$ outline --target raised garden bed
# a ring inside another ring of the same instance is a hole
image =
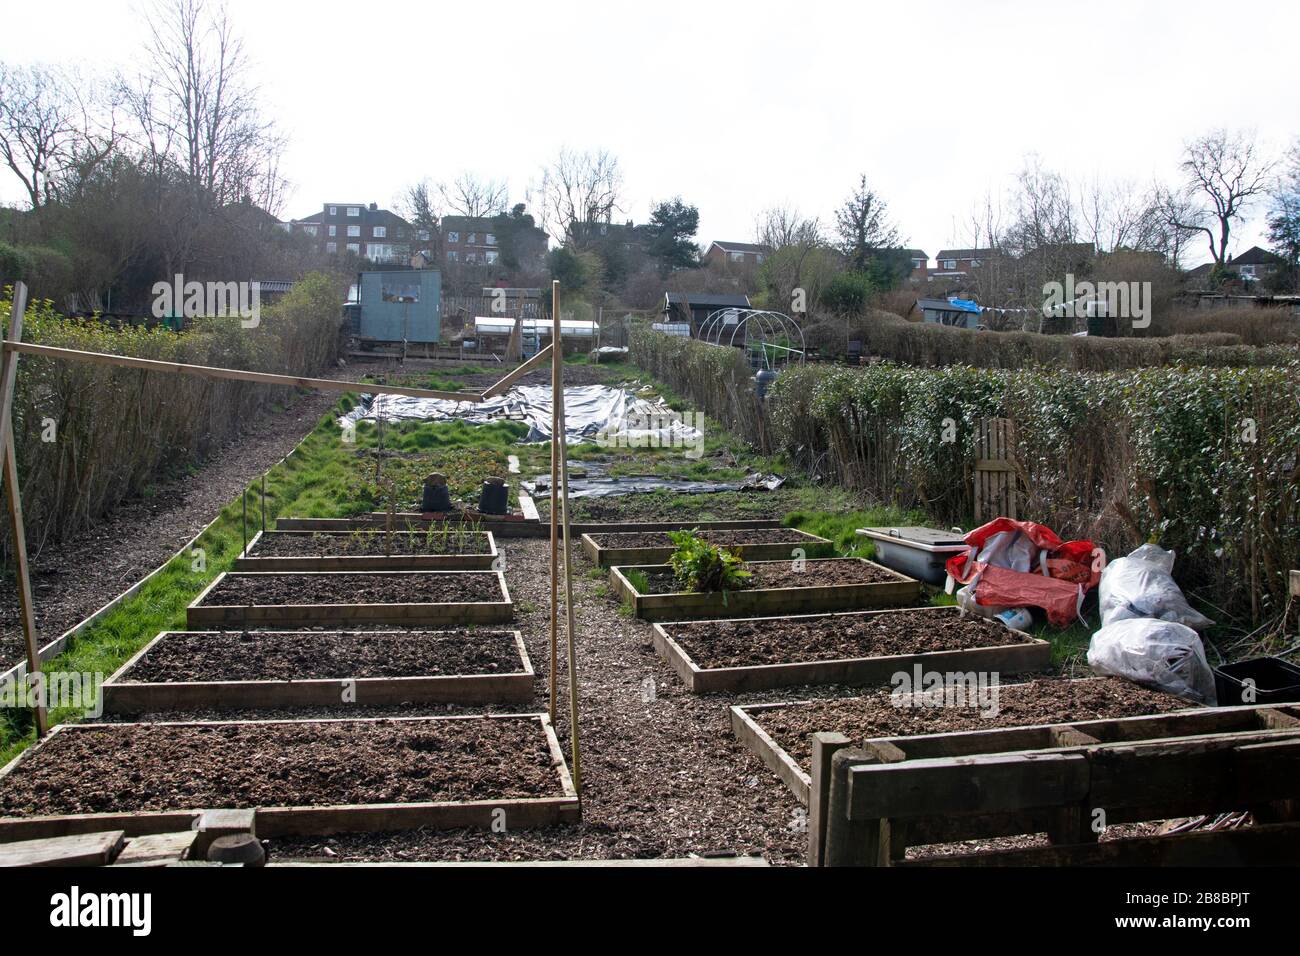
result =
[[[976,707],[897,707],[888,690],[860,697],[732,706],[729,714],[734,735],[783,780],[801,804],[808,806],[811,754],[809,736],[816,732],[839,732],[858,743],[868,739],[966,731],[1157,714],[1193,708],[1187,701],[1116,678],[1091,678],[1079,680],[1044,679],[999,687],[998,714],[990,715]]]
[[[802,571],[790,560],[745,563],[753,575],[747,588],[725,592],[698,593],[678,591],[669,565],[618,566],[611,568],[611,587],[619,598],[631,604],[637,617],[651,622],[788,613],[866,609],[913,603],[921,597],[921,583],[862,558],[817,559],[804,562]],[[648,585],[648,590],[639,590],[633,579]]]
[[[804,558],[830,557],[834,552],[833,543],[826,539],[790,528],[726,530],[721,529],[701,530],[700,537],[709,543],[729,548],[748,560],[793,559],[797,550],[801,550]],[[584,533],[581,538],[584,554],[598,566],[658,564],[668,560],[675,550],[666,530],[624,532]]]
[[[806,684],[888,684],[894,674],[921,665],[926,671],[975,671],[1010,674],[1044,670],[1051,666],[1051,644],[982,617],[962,617],[956,607],[931,608],[655,624],[653,639],[656,648],[693,692],[743,692]]]
[[[502,571],[425,572],[421,571],[386,571],[364,573],[342,572],[227,572],[219,575],[187,608],[187,627],[194,630],[223,626],[276,628],[332,624],[456,625],[509,622],[513,617],[513,608]]]
[[[493,533],[461,530],[458,526],[447,525],[442,529],[431,528],[421,532],[400,531],[389,535],[381,529],[335,532],[283,531],[259,531],[231,567],[236,571],[357,571],[382,570],[489,570],[498,556]]]
[[[101,697],[105,714],[130,714],[172,710],[229,709],[290,706],[369,705],[404,703],[525,703],[532,700],[534,673],[519,631],[440,631],[248,631],[162,632],[101,686]]]
[[[579,805],[558,742],[546,715],[138,724],[63,724],[0,771],[0,840],[31,839],[118,828],[130,835],[175,829],[197,809],[256,809],[257,834],[266,837],[427,828],[490,827],[496,818],[512,829],[578,821]]]

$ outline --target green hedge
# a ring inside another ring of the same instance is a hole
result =
[[[194,463],[243,431],[251,421],[288,396],[289,389],[25,356],[20,360],[15,400],[15,439],[22,483],[29,548],[37,552],[46,541],[67,539],[90,525],[126,498],[148,493],[157,480]],[[257,328],[245,329],[237,318],[195,319],[192,328],[179,335],[165,329],[115,328],[97,322],[66,321],[47,301],[29,303],[24,322],[24,340],[53,346],[204,365],[295,374],[314,374],[336,357],[341,316],[341,292],[332,278],[314,273],[304,278],[276,305],[263,308]],[[0,301],[0,316],[7,327],[11,305],[10,289]],[[7,530],[0,542],[0,553],[8,557]]]
[[[1092,538],[1113,557],[1151,539],[1178,551],[1178,578],[1225,612],[1258,621],[1277,613],[1285,602],[1286,572],[1300,565],[1300,363],[1250,368],[1158,368],[1102,373],[1055,370],[999,370],[964,367],[918,368],[887,363],[859,368],[808,365],[782,372],[762,414],[754,409],[748,368],[702,343],[649,333],[633,339],[632,359],[707,411],[740,399],[738,408],[711,414],[736,424],[744,438],[783,454],[809,473],[857,490],[878,501],[926,510],[937,524],[969,526],[973,519],[974,439],[984,419],[1003,417],[1014,423],[1022,516],[1046,523],[1067,538]]]

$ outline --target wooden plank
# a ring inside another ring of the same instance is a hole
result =
[[[1275,824],[1220,831],[1194,831],[1182,834],[1125,838],[1093,844],[1035,847],[1026,849],[996,850],[966,854],[940,855],[907,861],[901,865],[909,867],[1052,867],[1109,866],[1139,867],[1246,866],[1300,866],[1300,824]]]
[[[894,675],[919,665],[928,670],[1001,673],[1026,673],[1050,668],[1051,644],[1022,633],[1024,643],[958,650],[931,651],[917,654],[813,661],[793,661],[775,664],[719,668],[701,668],[666,629],[683,622],[664,622],[653,625],[652,641],[656,650],[676,671],[689,691],[696,693],[728,692],[737,693],[796,686],[825,684],[870,685],[888,684]],[[748,620],[785,620],[796,621],[841,615],[798,615],[782,618],[756,618]],[[856,612],[860,615],[891,614],[897,611]],[[940,612],[949,613],[949,608],[935,608]]]
[[[114,861],[114,866],[153,867],[163,866],[190,858],[194,844],[198,838],[198,832],[194,830],[142,835],[130,839]]]
[[[732,731],[738,741],[757,756],[770,769],[778,775],[801,805],[809,806],[812,781],[810,776],[761,726],[750,714],[765,708],[791,705],[775,704],[771,705],[730,706],[729,712]]]
[[[826,810],[826,830],[824,854],[824,866],[874,866],[888,863],[890,838],[887,820],[855,817],[851,814],[852,799],[850,771],[857,768],[869,767],[875,764],[876,758],[862,749],[840,748],[831,756],[831,767]]]
[[[288,572],[315,571],[441,571],[491,570],[499,555],[492,532],[457,532],[462,536],[467,535],[482,539],[485,549],[481,552],[451,553],[411,553],[410,549],[389,554],[290,555],[278,556],[261,555],[256,552],[267,541],[276,540],[290,543],[311,538],[321,532],[272,530],[258,533],[249,543],[248,548],[236,558],[231,567],[233,571]],[[399,539],[412,534],[425,537],[418,533],[399,531],[393,536]]]
[[[353,723],[375,721],[404,723],[467,720],[527,720],[535,722],[547,742],[556,776],[556,795],[536,798],[326,806],[258,807],[255,813],[256,834],[261,837],[308,835],[421,828],[490,828],[502,810],[511,829],[577,822],[581,819],[579,801],[552,726],[546,714],[472,714],[440,717],[334,718],[307,721],[289,720],[245,721],[162,722],[147,724],[151,727],[220,727],[255,724]],[[216,832],[214,812],[250,813],[248,808],[197,809],[0,818],[0,842],[117,829],[131,836],[202,828],[202,818],[207,815],[209,832]],[[0,786],[4,778],[41,751],[56,734],[128,728],[136,725],[65,724],[57,726],[45,740],[26,750],[0,771]]]
[[[535,675],[520,631],[509,631],[519,661],[517,672],[397,677],[353,677],[345,675],[327,679],[166,682],[132,682],[131,671],[159,645],[179,632],[162,632],[100,686],[104,713],[115,715],[149,713],[173,710],[212,710],[313,706],[337,706],[346,702],[359,706],[410,703],[528,703],[533,697]],[[271,631],[267,635],[283,635],[295,632]],[[499,637],[504,632],[490,632]],[[366,632],[370,635],[387,632]]]
[[[483,392],[481,398],[488,399],[505,393],[520,379],[543,364],[551,360],[553,345],[547,345],[533,356]]]
[[[1082,754],[1005,755],[906,761],[900,763],[860,766],[849,769],[847,809],[852,819],[906,818],[957,813],[988,813],[1058,805],[1082,800],[1089,792],[1089,761]]]
[[[852,743],[848,737],[839,732],[816,732],[811,735],[811,778],[807,819],[808,833],[807,866],[814,867],[825,865],[825,851],[833,756],[839,751],[850,747]]]
[[[526,520],[533,522],[539,522],[540,518],[537,508],[531,496],[521,492],[518,494],[520,510]]]
[[[0,843],[0,867],[49,867],[100,866],[108,864],[120,850],[124,842],[124,833],[120,830],[21,841],[13,843]]]
[[[789,535],[782,541],[743,545],[727,545],[728,549],[737,552],[746,561],[777,560],[789,561],[793,558],[792,549],[803,548],[807,559],[826,559],[835,553],[833,543],[827,539],[794,529],[745,529],[750,530],[779,530]],[[588,559],[600,567],[609,567],[617,565],[652,565],[666,563],[676,548],[670,544],[658,547],[618,548],[603,546],[598,538],[624,532],[605,532],[594,535],[589,532],[582,534],[583,549]],[[701,534],[707,539],[709,531],[705,530]]]
[[[632,604],[637,617],[652,622],[657,621],[746,616],[790,612],[836,611],[906,604],[920,599],[922,587],[920,582],[862,558],[843,558],[826,560],[869,564],[888,574],[892,580],[874,583],[819,585],[779,588],[751,588],[726,593],[702,593],[674,592],[642,595],[632,585],[624,572],[635,570],[650,574],[667,571],[668,565],[618,566],[611,568],[611,586],[615,593]]]
[[[5,341],[4,350],[11,355],[28,354],[46,358],[120,367],[172,374],[186,374],[205,378],[243,381],[259,384],[312,389],[329,392],[403,395],[410,397],[477,403],[483,400],[482,393],[444,391],[375,383],[342,381],[222,368],[47,346],[23,342]]]
[[[386,571],[360,572],[377,576],[462,574],[495,575],[503,599],[499,601],[391,604],[369,604],[347,603],[299,605],[223,605],[209,603],[210,595],[230,576],[246,577],[280,572],[223,572],[191,602],[187,609],[187,627],[191,629],[220,629],[227,625],[248,626],[271,625],[298,627],[320,624],[388,624],[408,626],[427,625],[508,623],[513,620],[513,607],[502,570],[441,572]],[[359,572],[285,572],[296,575],[333,575]]]
[[[20,617],[26,655],[26,673],[30,676],[38,674],[41,667],[40,647],[35,620],[35,613],[16,454],[16,443],[13,424],[13,405],[17,374],[18,353],[10,351],[5,353],[0,368],[0,457],[3,461],[3,479],[17,587]],[[14,285],[6,347],[17,345],[21,339],[27,296],[26,284],[20,282]],[[38,699],[33,709],[37,738],[45,735],[49,726],[44,701]]]

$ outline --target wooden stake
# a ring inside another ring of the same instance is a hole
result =
[[[560,459],[562,540],[565,589],[567,661],[569,686],[570,724],[572,751],[572,773],[575,789],[581,802],[582,787],[580,747],[578,729],[578,690],[576,668],[576,632],[572,580],[571,538],[568,499],[567,442],[565,436],[566,417],[562,387],[559,396],[560,407],[559,454]]]
[[[0,369],[0,454],[3,458],[3,480],[14,552],[21,618],[27,657],[28,683],[40,674],[41,666],[34,616],[34,609],[16,458],[13,416],[13,399],[16,383],[18,352],[6,351]],[[13,342],[20,341],[28,292],[24,283],[18,282],[14,286],[8,337]],[[34,710],[37,738],[42,738],[48,729],[48,719],[42,700],[38,697]]]
[[[558,443],[561,439],[560,426],[560,403],[562,399],[562,349],[557,348],[560,325],[559,312],[559,282],[553,279],[552,290],[552,308],[553,316],[551,352],[553,413],[552,417],[550,531],[550,663],[548,677],[550,719],[555,722],[557,709],[558,623],[558,572],[559,470]]]

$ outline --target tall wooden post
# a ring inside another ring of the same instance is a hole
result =
[[[560,431],[560,403],[562,395],[562,358],[559,340],[559,282],[553,279],[552,294],[552,403],[553,407],[551,452],[550,553],[550,662],[548,678],[549,696],[549,716],[554,722],[557,712],[558,623],[559,509],[559,442],[563,440]]]
[[[6,349],[0,369],[0,447],[3,457],[3,477],[15,563],[21,619],[26,650],[28,682],[40,675],[39,649],[34,618],[34,605],[31,585],[15,450],[16,445],[13,424],[14,396],[19,353]],[[20,342],[27,297],[26,285],[19,282],[14,286],[7,340]],[[38,697],[34,709],[37,738],[41,737],[48,731],[48,719],[42,700]]]

